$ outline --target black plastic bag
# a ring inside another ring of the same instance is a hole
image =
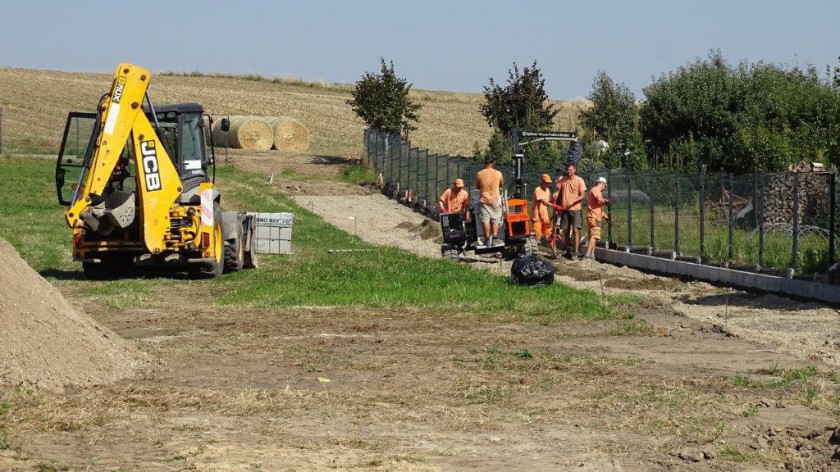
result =
[[[535,286],[545,286],[553,283],[556,267],[548,261],[536,255],[524,255],[517,258],[514,262],[511,268],[511,282],[518,285]]]

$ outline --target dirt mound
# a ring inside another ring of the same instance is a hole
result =
[[[424,219],[422,223],[409,230],[412,233],[418,234],[423,240],[427,240],[431,239],[438,244],[442,242],[442,232],[438,222],[427,219]]]
[[[106,383],[136,375],[140,369],[150,364],[148,357],[110,330],[98,324],[67,302],[61,293],[31,268],[5,240],[0,239],[0,299],[0,346],[5,346],[0,361],[0,384],[13,385],[24,385],[43,388],[58,388],[71,385],[79,386]]]

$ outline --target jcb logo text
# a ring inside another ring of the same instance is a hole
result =
[[[140,143],[143,166],[145,177],[145,185],[147,191],[152,191],[159,190],[162,188],[160,176],[160,172],[156,150],[154,141],[151,140],[147,141],[143,141]]]

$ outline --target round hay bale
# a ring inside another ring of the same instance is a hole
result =
[[[270,117],[266,119],[273,131],[273,138],[274,148],[281,151],[290,152],[304,152],[308,150],[310,139],[310,135],[308,129],[300,122],[290,117],[281,116],[279,117]]]
[[[266,151],[271,149],[274,139],[273,129],[261,117],[247,116],[230,116],[230,130],[227,134],[221,130],[221,119],[217,119],[214,123],[212,131],[214,143],[218,146],[227,146],[231,148],[249,150]]]

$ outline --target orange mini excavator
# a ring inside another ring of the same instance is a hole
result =
[[[463,215],[459,213],[441,213],[440,218],[443,235],[443,243],[441,247],[442,256],[457,260],[468,250],[472,250],[477,255],[493,253],[500,253],[511,258],[521,254],[536,253],[538,249],[534,236],[528,209],[529,202],[526,197],[527,186],[523,178],[524,152],[521,146],[543,140],[564,141],[577,141],[576,133],[570,132],[543,132],[521,131],[514,129],[511,134],[514,147],[514,192],[512,198],[507,199],[504,211],[504,220],[501,230],[502,234],[497,236],[505,245],[491,247],[477,246],[478,238],[484,236],[481,225],[474,212],[478,202],[473,201],[469,225],[463,219]]]

